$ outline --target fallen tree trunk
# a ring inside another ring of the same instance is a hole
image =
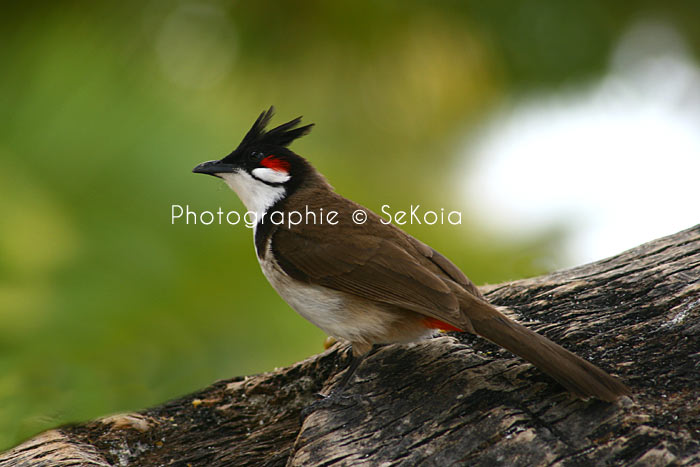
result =
[[[530,365],[494,345],[466,334],[452,334],[414,345],[386,346],[364,361],[337,405],[320,406],[302,420],[302,410],[315,400],[314,393],[328,391],[348,364],[349,357],[339,345],[287,368],[269,373],[218,382],[196,393],[138,413],[119,415],[49,431],[1,455],[0,466],[21,465],[298,465],[467,465],[598,465],[602,464],[681,465],[700,464],[700,225],[602,261],[540,277],[483,288],[491,302],[508,307],[518,320],[621,378],[634,392],[633,398],[623,398],[617,404],[572,399],[558,384]]]

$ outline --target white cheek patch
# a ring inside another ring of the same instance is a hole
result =
[[[257,168],[252,171],[253,176],[268,183],[283,183],[287,182],[290,178],[288,172],[281,170],[277,170],[270,168]]]
[[[286,190],[282,187],[267,185],[251,176],[246,172],[241,170],[233,173],[222,173],[218,174],[239,197],[248,210],[254,212],[259,216],[266,212],[273,204],[284,196]]]

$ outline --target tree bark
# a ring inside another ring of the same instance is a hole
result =
[[[507,307],[516,319],[622,379],[635,393],[613,404],[573,399],[556,383],[529,364],[485,340],[466,334],[447,334],[418,344],[385,346],[366,359],[335,404],[318,403],[302,415],[302,410],[316,400],[315,393],[328,392],[350,362],[345,348],[339,345],[287,368],[258,375],[217,382],[201,391],[138,413],[118,415],[48,431],[0,455],[0,466],[81,465],[443,465],[700,465],[700,226],[640,246],[609,259],[540,277],[481,288],[493,303]]]

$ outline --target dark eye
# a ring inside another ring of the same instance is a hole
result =
[[[253,162],[257,162],[258,161],[262,158],[263,154],[264,153],[258,152],[251,152],[248,156],[249,161]]]

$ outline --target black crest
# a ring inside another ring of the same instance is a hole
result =
[[[278,126],[268,131],[264,131],[271,119],[275,110],[273,105],[267,111],[263,111],[243,139],[239,146],[239,149],[254,146],[269,146],[286,147],[294,140],[308,134],[313,126],[313,124],[297,127],[301,122],[302,117],[298,117],[288,122]]]

